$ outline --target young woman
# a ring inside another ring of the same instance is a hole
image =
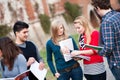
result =
[[[47,62],[49,66],[49,67],[53,74],[57,79],[58,80],[70,80],[70,77],[73,80],[83,80],[83,77],[82,70],[78,62],[73,59],[69,61],[66,62],[61,51],[60,44],[59,46],[59,41],[66,40],[64,39],[73,38],[66,35],[64,25],[59,21],[53,21],[51,27],[51,38],[47,41],[46,45],[47,55]],[[76,50],[78,50],[78,49],[74,40],[72,39],[75,51]],[[54,57],[54,58],[53,60],[52,54]],[[55,66],[54,67],[54,62],[55,62]],[[53,61],[54,59],[55,61]]]
[[[0,59],[1,66],[0,67],[2,71],[2,77],[5,78],[11,78],[17,76],[17,75],[22,73],[23,72],[27,70],[27,63],[25,57],[22,55],[20,50],[12,40],[8,37],[4,37],[0,38],[0,57],[1,61]],[[27,76],[25,79],[24,77],[24,80],[28,80]]]
[[[84,62],[84,74],[87,80],[106,80],[106,73],[104,65],[103,57],[98,54],[96,50],[89,48],[85,47],[84,43],[85,44],[88,44],[98,46],[99,36],[99,32],[97,30],[93,29],[93,28],[89,22],[86,18],[82,16],[78,16],[74,21],[74,26],[77,31],[80,35],[79,42],[80,46],[80,50],[78,51],[73,51],[71,52],[72,56],[79,55],[79,54],[84,55],[90,57],[90,58],[89,62],[88,60],[83,60]]]

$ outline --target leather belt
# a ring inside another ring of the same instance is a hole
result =
[[[60,73],[66,72],[70,72],[71,70],[76,68],[80,66],[80,64],[78,63],[76,63],[70,67],[66,68],[62,70],[57,71]]]

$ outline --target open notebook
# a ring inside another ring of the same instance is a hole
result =
[[[73,38],[68,38],[70,39],[63,40],[59,42],[60,47],[63,48],[65,47],[72,51],[73,50],[74,50],[72,39]],[[87,59],[85,60],[90,60],[90,57],[82,55],[79,55],[72,57],[70,53],[64,53],[63,55],[66,62],[76,57],[76,58]]]
[[[25,71],[25,72],[22,73],[17,75],[16,77],[10,78],[1,78],[0,80],[24,80],[22,79],[28,76],[30,72],[31,71],[36,77],[37,78],[40,80],[44,80],[45,77],[47,73],[47,69],[43,68],[45,69],[41,70],[39,68],[39,64],[36,60],[30,67],[30,69]]]
[[[16,77],[10,78],[1,78],[0,80],[23,80],[23,78],[27,77],[29,74],[30,70],[28,70],[24,72],[20,74],[19,73]]]

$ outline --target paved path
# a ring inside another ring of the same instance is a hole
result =
[[[104,58],[106,71],[107,73],[107,80],[115,80],[115,79],[110,70],[108,66],[106,58]],[[80,63],[83,69],[83,65],[81,61]],[[87,80],[85,78],[82,80]]]

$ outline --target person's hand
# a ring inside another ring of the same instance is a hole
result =
[[[27,66],[30,66],[33,62],[34,64],[35,60],[34,57],[31,57],[28,59]]]
[[[57,72],[56,74],[55,72],[55,77],[58,78],[59,78],[60,74]]]
[[[44,62],[40,62],[39,65],[39,69],[42,70],[43,70],[45,66]]]
[[[61,51],[63,54],[70,53],[70,50],[65,46],[61,48]]]
[[[72,58],[73,57],[77,55],[79,55],[79,51],[75,50],[74,49],[71,53]]]

